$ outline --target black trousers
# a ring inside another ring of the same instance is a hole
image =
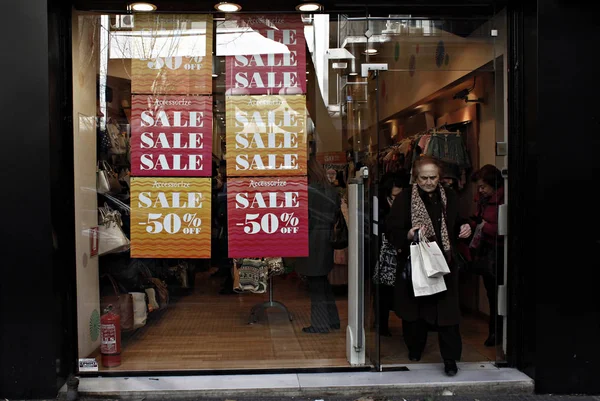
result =
[[[502,334],[502,328],[503,326],[502,317],[498,315],[498,302],[497,287],[499,283],[494,275],[488,274],[482,274],[482,277],[487,296],[490,313],[489,320],[489,330],[488,335],[496,334],[497,338],[501,338]]]
[[[394,296],[394,288],[396,287],[385,285],[378,285],[377,291],[379,296],[379,311],[378,309],[379,326],[380,330],[389,330],[389,312],[393,310]]]
[[[328,280],[328,276],[308,276],[309,292],[311,300],[311,325],[316,328],[320,328],[329,329],[331,325],[340,325],[340,320],[332,288]]]
[[[429,329],[434,329],[438,331],[438,338],[441,356],[444,360],[448,359],[458,361],[461,359],[462,349],[462,341],[459,328],[459,325],[445,326],[433,326],[422,320],[413,321],[411,322],[403,320],[403,334],[405,343],[410,353],[416,355],[421,355],[425,348],[427,340],[427,336]]]

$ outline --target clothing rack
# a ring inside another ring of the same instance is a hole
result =
[[[258,313],[262,311],[266,312],[266,309],[271,308],[277,308],[287,313],[290,322],[293,320],[292,315],[284,304],[278,301],[274,301],[273,296],[273,276],[269,276],[269,301],[257,304],[252,307],[250,315],[249,324],[254,324],[258,322]]]

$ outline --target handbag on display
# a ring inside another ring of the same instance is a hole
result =
[[[101,194],[105,194],[110,192],[110,184],[109,179],[108,172],[102,169],[98,165],[96,173],[97,179],[97,192]]]
[[[118,155],[126,154],[128,149],[127,138],[120,132],[118,126],[112,123],[107,124],[107,129],[109,136],[111,144],[110,149],[111,153]]]
[[[130,248],[130,241],[122,230],[121,214],[117,211],[111,209],[105,202],[105,206],[98,209],[100,214],[99,231],[99,255],[103,255],[111,253],[118,253],[128,251]]]
[[[146,292],[129,292],[133,299],[133,328],[136,329],[143,327],[147,321],[147,317],[148,309],[147,311]]]
[[[121,192],[122,188],[121,184],[120,184],[118,175],[113,169],[108,162],[104,161],[98,162],[97,177],[97,192],[101,194],[110,193],[117,193]]]
[[[391,243],[384,236],[383,234],[381,252],[380,250],[379,260],[376,264],[373,276],[373,281],[375,284],[379,284],[391,286],[395,285],[397,265],[397,251]]]
[[[112,312],[120,316],[121,331],[131,331],[134,327],[134,319],[133,298],[131,294],[120,292],[118,285],[114,278],[108,274],[102,276],[109,279],[114,291],[114,295],[109,295],[101,296],[100,300],[101,310],[103,311],[109,307],[107,306],[112,306]]]

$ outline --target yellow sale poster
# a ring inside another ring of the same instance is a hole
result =
[[[268,96],[227,96],[226,100],[227,114],[226,137],[227,159],[227,174],[231,177],[259,177],[302,176],[307,174],[306,100],[305,95],[270,95]]]
[[[203,95],[212,93],[212,48],[213,40],[212,17],[208,15],[142,14],[135,14],[132,41],[132,94],[169,95]]]
[[[136,258],[210,258],[211,254],[211,178],[151,178],[131,177],[131,257]]]

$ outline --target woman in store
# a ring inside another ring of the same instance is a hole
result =
[[[498,216],[499,206],[504,203],[504,180],[500,171],[495,166],[487,164],[472,175],[472,180],[477,184],[477,193],[474,198],[477,205],[477,213],[471,224],[475,230],[475,234],[470,246],[470,251],[474,273],[481,274],[486,291],[490,313],[488,337],[483,345],[490,347],[494,346],[501,342],[502,330],[502,319],[498,316],[496,287],[503,281],[504,254],[503,247],[503,237],[498,236]],[[479,230],[475,229],[479,225]]]
[[[442,169],[439,161],[429,156],[423,156],[415,161],[413,168],[414,185],[400,194],[395,200],[386,221],[388,237],[398,250],[398,272],[396,279],[394,308],[396,313],[402,320],[404,340],[408,348],[410,361],[419,361],[426,345],[428,329],[436,329],[438,333],[441,355],[443,359],[446,375],[453,376],[459,371],[455,362],[461,359],[462,343],[459,327],[460,315],[458,281],[458,274],[454,255],[459,238],[468,238],[471,234],[470,224],[463,224],[459,216],[457,195],[454,191],[441,185],[440,178]],[[412,290],[412,283],[409,276],[406,280],[401,273],[410,252],[410,245],[417,229],[431,241],[435,240],[447,259],[451,272],[443,277],[448,290],[429,296],[414,297]]]
[[[378,265],[374,275],[375,285],[378,286],[375,292],[379,297],[379,301],[377,315],[379,319],[378,324],[380,335],[388,337],[392,335],[389,329],[389,312],[393,310],[394,296],[394,284],[393,279],[396,274],[386,276],[383,267]],[[409,187],[409,177],[402,174],[394,174],[386,176],[388,177],[382,182],[380,199],[386,199],[380,203],[380,229],[384,234],[386,231],[385,220],[391,209],[393,202],[401,193],[405,188]]]
[[[341,202],[338,192],[328,179],[325,169],[314,157],[308,160],[308,195],[309,217],[309,257],[297,259],[295,264],[296,272],[301,275],[306,276],[308,280],[311,303],[311,325],[302,329],[306,333],[327,333],[332,329],[340,329],[340,320],[332,288],[327,277],[333,267],[334,251],[330,243],[331,230],[337,213],[340,208]]]

